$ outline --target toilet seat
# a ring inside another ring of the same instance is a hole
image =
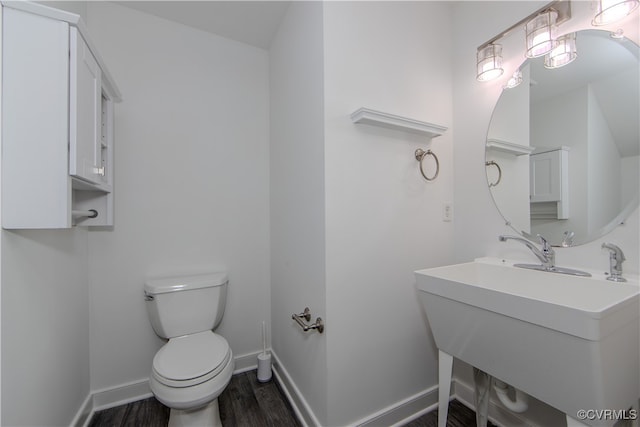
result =
[[[158,351],[153,360],[152,374],[160,383],[172,387],[188,387],[197,385],[207,381],[216,376],[228,365],[232,353],[225,338],[210,331],[205,331],[194,334],[173,338]]]

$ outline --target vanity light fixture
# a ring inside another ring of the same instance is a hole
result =
[[[488,45],[477,51],[477,81],[488,81],[496,78],[502,75],[504,71],[502,67],[502,46],[499,44],[488,44]]]
[[[515,30],[524,29],[526,34],[526,56],[535,57],[545,55],[558,45],[555,34],[557,26],[571,18],[571,0],[555,0],[531,14],[481,45],[477,49],[477,81],[489,81],[502,75],[504,71],[502,67],[502,46],[498,42],[503,38],[509,35]]]
[[[606,25],[617,21],[627,16],[637,8],[640,4],[640,0],[599,0],[597,3],[597,11],[595,16],[592,21],[592,25],[597,26]]]
[[[549,9],[534,17],[526,23],[525,27],[526,39],[526,57],[533,58],[545,55],[557,46],[556,34],[556,24],[558,13],[553,9]]]
[[[576,40],[576,33],[574,32],[562,36],[557,39],[558,44],[553,50],[544,56],[544,67],[548,69],[553,69],[562,67],[572,62],[577,57]]]
[[[504,87],[506,89],[511,89],[517,87],[523,80],[522,71],[518,68],[513,74],[511,78],[509,79]]]

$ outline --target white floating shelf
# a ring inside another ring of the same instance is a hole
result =
[[[365,108],[360,108],[351,114],[352,122],[358,124],[365,124],[379,126],[396,130],[404,131],[426,136],[432,138],[442,135],[447,129],[446,127],[395,115],[381,112]]]
[[[487,148],[503,152],[517,156],[523,155],[527,155],[531,154],[535,147],[528,146],[495,139],[489,139],[486,144]]]

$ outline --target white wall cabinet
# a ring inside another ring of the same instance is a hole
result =
[[[538,151],[530,155],[530,192],[531,214],[533,219],[569,219],[568,156],[568,148],[561,148]]]
[[[93,48],[79,16],[28,2],[2,3],[2,163],[1,167],[2,217],[2,228],[11,229],[67,228],[74,225],[113,226],[113,103],[120,100],[120,95],[97,51]],[[97,216],[91,219],[85,213],[94,211]]]

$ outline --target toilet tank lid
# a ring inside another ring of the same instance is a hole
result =
[[[147,294],[158,294],[186,290],[191,290],[211,287],[222,286],[228,282],[228,277],[226,272],[217,272],[213,273],[195,275],[167,277],[150,279],[145,283],[144,289]]]

